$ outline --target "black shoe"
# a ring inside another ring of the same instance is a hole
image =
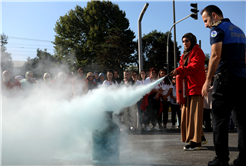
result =
[[[209,161],[208,164],[208,166],[229,166],[228,161],[220,161],[216,156],[216,159],[215,157],[213,161]]]
[[[206,136],[202,136],[201,140],[202,140],[201,144],[203,145],[208,143],[208,142],[205,137]]]
[[[189,144],[185,146],[184,149],[186,151],[188,151],[199,150],[201,146],[201,143],[196,143],[191,141],[188,143]]]
[[[246,166],[246,161],[241,160],[239,157],[233,161],[233,165],[236,166]]]

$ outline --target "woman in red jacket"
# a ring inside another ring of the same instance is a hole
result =
[[[202,87],[205,81],[205,72],[204,68],[205,62],[205,56],[202,50],[200,49],[195,36],[191,33],[186,33],[182,38],[182,42],[185,48],[179,62],[180,66],[171,72],[172,75],[179,75],[186,79],[186,88],[185,92],[187,97],[186,98],[186,103],[180,107],[182,108],[181,116],[181,142],[189,142],[184,148],[184,150],[196,150],[200,149],[201,145],[207,143],[206,139],[205,139],[202,126],[203,120],[203,109],[204,99],[201,94]]]

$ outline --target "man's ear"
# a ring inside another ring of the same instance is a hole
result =
[[[215,21],[218,17],[218,16],[215,12],[212,12],[211,16],[212,16],[213,19],[214,17]]]

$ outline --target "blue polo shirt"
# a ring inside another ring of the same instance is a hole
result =
[[[246,54],[245,56],[246,48],[246,39],[245,35],[242,30],[233,24],[231,23],[229,19],[223,19],[219,22],[212,26],[211,30],[210,31],[210,44],[212,45],[216,43],[221,42],[223,43],[222,48],[221,60],[220,61],[219,66],[216,72],[217,73],[221,72],[222,70],[227,68],[230,74],[235,76],[240,77],[246,78]]]

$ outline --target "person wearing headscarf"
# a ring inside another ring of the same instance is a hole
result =
[[[186,97],[186,103],[181,106],[181,142],[189,142],[184,148],[184,150],[199,150],[202,144],[208,143],[205,139],[202,126],[203,120],[203,113],[204,99],[201,93],[202,88],[205,81],[205,72],[204,68],[205,62],[205,57],[204,53],[197,43],[196,37],[191,33],[186,33],[182,38],[182,42],[184,46],[184,50],[179,62],[180,66],[171,72],[172,77],[178,75],[185,79],[186,87],[185,93]]]
[[[50,83],[51,81],[51,75],[49,73],[45,73],[43,76],[43,81],[46,83]]]
[[[99,76],[99,80],[98,85],[104,84],[103,83],[103,82],[105,79],[105,75],[102,73],[100,73]]]

